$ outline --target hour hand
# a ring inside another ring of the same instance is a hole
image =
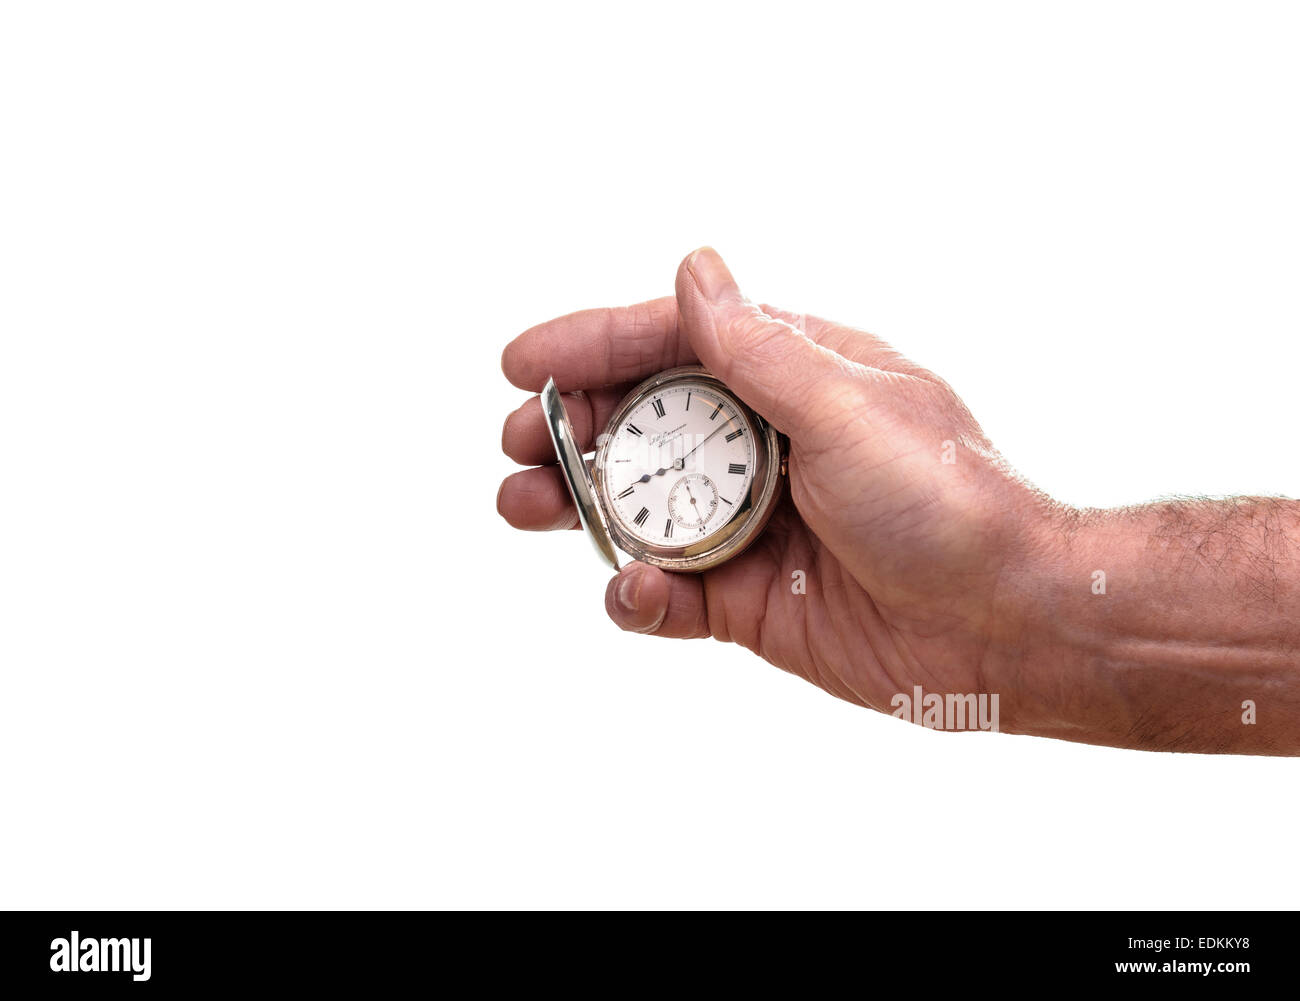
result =
[[[646,483],[650,481],[653,476],[663,475],[671,469],[675,468],[679,468],[675,462],[672,466],[665,468],[659,468],[656,472],[644,474],[638,479],[633,481],[635,483]]]

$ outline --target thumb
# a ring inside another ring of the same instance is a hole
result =
[[[836,426],[831,413],[837,384],[846,386],[853,381],[854,365],[841,356],[816,344],[794,325],[770,315],[744,297],[723,260],[712,248],[705,247],[689,255],[680,265],[675,286],[680,322],[698,359],[744,401],[792,439],[805,441]]]
[[[700,575],[668,573],[647,564],[636,562],[624,567],[620,573],[609,581],[606,593],[606,610],[612,620],[624,630],[672,638],[702,638],[710,635],[703,579]]]

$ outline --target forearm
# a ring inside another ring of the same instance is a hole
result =
[[[1300,754],[1300,504],[1287,500],[1244,498],[1224,501],[1177,501],[1124,511],[1055,515],[1030,570],[1005,591],[1020,608],[1007,662],[1014,663],[1011,699],[1003,699],[1005,730],[1141,749],[1264,754]]]

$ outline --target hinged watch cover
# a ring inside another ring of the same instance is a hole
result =
[[[602,559],[617,571],[619,567],[618,555],[612,540],[605,514],[597,502],[594,483],[564,407],[561,396],[552,378],[548,380],[541,394],[542,407],[556,451],[559,465],[575,503],[581,524]]]

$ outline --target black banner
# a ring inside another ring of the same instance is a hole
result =
[[[847,979],[867,992],[889,982],[913,989],[982,990],[1013,984],[1222,992],[1291,984],[1294,913],[1120,912],[892,912],[813,914],[724,913],[652,914],[520,914],[397,912],[25,912],[0,915],[0,991],[165,993],[181,988],[311,987],[363,992],[456,982],[485,989],[511,985],[600,987],[612,992],[631,986],[677,991],[711,986],[732,989],[748,984],[809,990]]]

